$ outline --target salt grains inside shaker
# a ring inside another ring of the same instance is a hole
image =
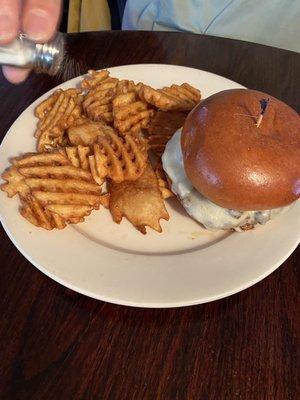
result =
[[[62,64],[65,54],[65,42],[63,33],[58,33],[50,42],[43,44],[39,44],[32,41],[22,34],[20,34],[18,38],[11,43],[7,45],[0,46],[0,64],[14,66],[24,68],[31,68],[37,72],[42,73],[47,73],[50,75],[54,75],[58,73]]]

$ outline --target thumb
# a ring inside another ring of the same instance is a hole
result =
[[[23,32],[27,34],[32,40],[39,42],[45,42],[51,39],[54,34],[58,24],[60,16],[61,10],[61,0],[26,0],[23,11],[22,22]]]

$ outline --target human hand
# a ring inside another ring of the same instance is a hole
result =
[[[51,39],[57,27],[61,11],[61,0],[0,0],[0,45],[9,43],[16,38],[20,31],[26,34],[31,39],[37,42],[46,42]],[[20,69],[7,66],[3,66],[3,72],[5,77],[12,83],[19,83],[26,79],[29,73],[29,69]]]

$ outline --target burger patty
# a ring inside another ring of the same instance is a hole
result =
[[[172,183],[172,190],[177,196],[185,209],[190,216],[203,225],[209,230],[228,230],[233,229],[237,231],[244,231],[243,227],[254,226],[260,224],[264,224],[289,206],[270,210],[254,211],[240,211],[224,208],[217,205],[202,195],[196,190],[188,179],[185,172],[181,147],[181,129],[176,132],[168,143],[162,157],[163,167]]]

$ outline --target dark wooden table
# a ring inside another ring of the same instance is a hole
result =
[[[15,248],[1,228],[0,323],[0,399],[7,400],[70,400],[84,399],[111,400],[176,400],[234,400],[288,400],[300,398],[299,383],[300,308],[299,297],[299,277],[300,252],[299,247],[280,268],[267,278],[253,287],[232,297],[208,304],[178,309],[157,310],[153,309],[138,309],[113,305],[90,299],[66,289],[45,276],[30,264]],[[300,54],[239,41],[177,33],[114,32],[78,34],[69,36],[70,53],[79,55],[82,61],[87,60],[89,68],[102,68],[115,65],[148,62],[177,64],[204,69],[232,79],[248,87],[263,90],[285,101],[299,111],[300,75]],[[19,114],[34,100],[59,82],[47,77],[32,75],[26,83],[14,87],[1,79],[0,133],[2,137]]]

